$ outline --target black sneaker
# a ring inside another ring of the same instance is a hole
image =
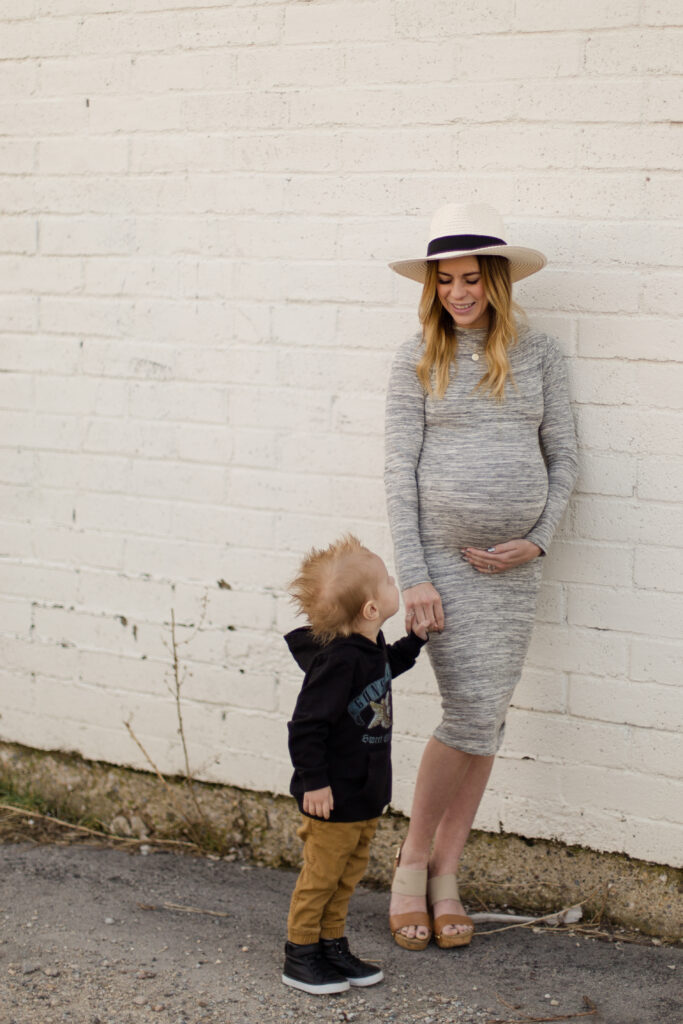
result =
[[[306,944],[297,944],[287,941],[285,945],[285,960],[282,980],[284,984],[311,994],[327,994],[343,992],[349,989],[349,981],[346,976],[333,966],[323,953],[320,943]]]
[[[382,970],[372,964],[363,961],[350,952],[347,937],[327,940],[322,939],[320,945],[327,962],[348,979],[349,985],[361,987],[373,985],[383,980],[384,976]]]

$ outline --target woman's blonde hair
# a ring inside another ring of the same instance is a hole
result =
[[[323,644],[339,636],[347,636],[352,632],[366,602],[376,595],[378,579],[377,557],[354,536],[347,534],[324,549],[311,549],[305,557],[297,575],[289,585],[288,590],[298,610],[306,615],[314,635]]]
[[[522,316],[522,310],[512,301],[512,286],[509,261],[502,256],[476,256],[488,305],[489,320],[485,351],[487,369],[477,386],[499,401],[503,401],[506,379],[512,379],[507,350],[516,344],[518,335],[514,315]],[[417,367],[417,373],[426,393],[442,399],[448,387],[452,363],[456,356],[458,344],[456,328],[450,315],[443,307],[437,292],[439,261],[427,263],[427,271],[419,308],[419,316],[422,327],[424,351]]]

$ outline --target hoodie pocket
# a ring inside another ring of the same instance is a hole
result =
[[[379,814],[390,798],[391,788],[391,761],[383,752],[368,757],[363,770],[352,775],[346,775],[336,778],[332,785],[336,812],[342,810],[346,804],[357,806],[360,817],[373,817]]]
[[[356,800],[360,794],[364,792],[368,785],[369,775],[369,768],[367,762],[360,771],[349,772],[336,776],[332,783],[332,787],[335,805],[335,810],[342,808],[346,803]]]

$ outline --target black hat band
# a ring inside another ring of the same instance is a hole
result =
[[[464,251],[498,245],[508,244],[502,239],[492,236],[469,234],[456,235],[439,237],[429,242],[427,253],[428,257],[445,252]]]

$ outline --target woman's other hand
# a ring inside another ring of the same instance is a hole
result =
[[[534,543],[524,539],[514,539],[497,545],[490,549],[466,548],[461,549],[462,556],[467,561],[478,571],[488,575],[500,573],[508,569],[522,565],[541,555],[541,548]]]
[[[412,630],[422,636],[421,630],[442,632],[444,625],[444,615],[440,595],[432,584],[427,581],[406,589],[403,593],[403,597],[405,609],[405,627],[407,631]]]

